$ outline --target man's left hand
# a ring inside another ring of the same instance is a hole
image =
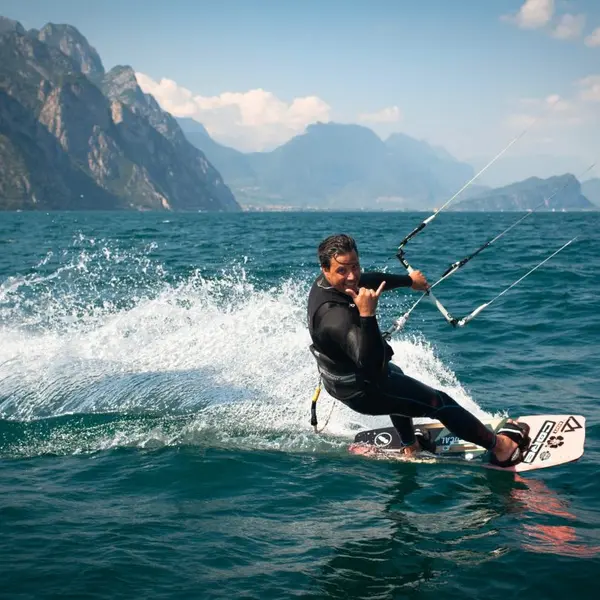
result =
[[[409,275],[413,282],[411,286],[412,289],[420,291],[426,291],[430,288],[427,280],[421,271],[414,270]]]

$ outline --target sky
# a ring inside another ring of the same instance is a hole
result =
[[[161,106],[176,116],[198,119],[216,140],[243,151],[265,151],[281,145],[315,122],[357,123],[371,128],[383,138],[398,131],[435,145],[480,168],[525,129],[526,133],[486,175],[488,184],[531,174],[547,176],[546,170],[579,174],[600,157],[600,0],[171,0],[167,2],[155,0],[0,0],[0,15],[20,21],[25,28],[41,28],[46,22],[74,24],[98,51],[106,69],[125,64],[133,66],[142,90],[153,94]],[[600,176],[599,166],[582,177]]]

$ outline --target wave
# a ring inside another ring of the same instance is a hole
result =
[[[191,444],[287,449],[334,448],[347,441],[357,429],[389,424],[388,418],[357,415],[322,392],[319,408],[322,421],[332,412],[324,437],[315,436],[309,422],[309,404],[318,376],[308,348],[310,340],[305,323],[305,306],[310,280],[285,276],[272,284],[248,271],[242,260],[224,271],[209,273],[194,269],[176,274],[154,256],[152,243],[140,250],[125,250],[100,240],[78,236],[59,257],[50,253],[28,273],[11,276],[0,285],[0,424],[10,440],[0,451],[0,456],[87,452],[117,447]],[[395,360],[408,374],[445,391],[478,416],[487,417],[436,354],[434,347],[418,333],[394,339]]]

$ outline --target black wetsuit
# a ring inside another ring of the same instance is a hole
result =
[[[412,417],[426,417],[439,420],[457,436],[489,449],[495,445],[496,436],[475,417],[444,392],[430,387],[404,374],[398,366],[390,362],[394,352],[383,338],[375,316],[361,317],[351,297],[331,287],[322,273],[315,281],[310,291],[308,303],[308,326],[313,343],[311,349],[317,361],[323,384],[328,393],[359,413],[374,415],[389,415],[404,444],[409,445],[415,442]],[[359,286],[376,290],[382,281],[386,281],[385,290],[411,286],[413,280],[407,275],[373,272],[360,274]]]

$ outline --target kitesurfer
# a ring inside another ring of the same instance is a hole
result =
[[[407,375],[392,361],[393,349],[382,337],[375,312],[382,291],[403,287],[425,292],[429,288],[425,277],[419,270],[403,275],[375,272],[361,273],[357,245],[351,236],[341,234],[330,236],[323,240],[317,249],[321,272],[312,285],[308,300],[308,325],[312,341],[311,351],[316,358],[323,385],[330,395],[361,414],[376,415],[389,415],[400,436],[406,454],[411,455],[422,447],[427,450],[427,441],[413,426],[412,419],[425,417],[440,420],[454,435],[490,450],[490,462],[502,467],[508,467],[521,461],[529,441],[526,428],[510,421],[495,434],[445,392],[433,388]]]

